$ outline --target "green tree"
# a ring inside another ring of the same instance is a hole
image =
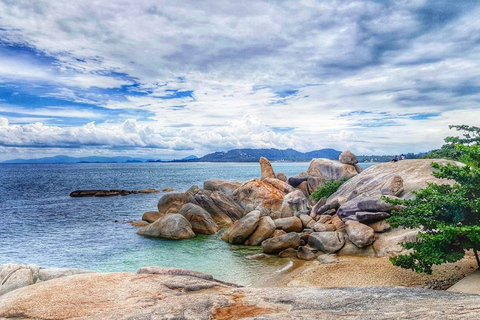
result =
[[[456,182],[452,185],[429,184],[427,188],[416,191],[414,200],[386,200],[394,204],[404,206],[404,210],[393,212],[392,216],[389,221],[393,227],[400,226],[420,229],[417,242],[402,244],[404,248],[410,249],[407,253],[390,259],[394,265],[431,274],[433,265],[457,261],[463,258],[466,250],[473,250],[479,267],[480,263],[478,252],[480,248],[480,128],[462,125],[449,127],[464,132],[463,137],[449,137],[445,139],[446,144],[440,149],[433,151],[430,157],[439,158],[446,158],[463,162],[465,166],[459,166],[452,164],[441,165],[437,163],[432,163],[432,167],[436,169],[433,173],[434,177],[450,179]]]

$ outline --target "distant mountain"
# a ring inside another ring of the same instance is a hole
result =
[[[319,158],[338,159],[341,152],[333,149],[323,149],[304,153],[291,149],[280,150],[271,148],[273,149],[234,149],[229,151],[212,153],[196,159],[188,160],[184,160],[182,161],[195,162],[258,162],[261,156],[265,157],[272,161],[309,161],[313,158]]]
[[[185,161],[194,160],[198,159],[198,157],[194,155],[190,155],[190,156],[185,157],[181,159],[181,161]]]
[[[4,161],[3,163],[14,163],[33,164],[56,163],[128,163],[145,162],[145,159],[136,158],[120,156],[114,157],[93,156],[87,157],[79,157],[79,158],[62,155],[57,156],[35,159],[16,159]]]

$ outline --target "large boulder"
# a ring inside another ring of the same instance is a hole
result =
[[[257,228],[255,230],[248,240],[248,245],[256,246],[259,245],[265,240],[271,237],[276,229],[276,225],[275,224],[271,217],[267,216],[263,216],[265,217],[260,218]]]
[[[137,234],[144,236],[151,237],[157,237],[169,239],[186,239],[195,237],[195,233],[193,231],[190,223],[183,215],[179,214],[166,214],[166,215],[157,220],[153,223],[148,226],[141,229],[137,231]]]
[[[347,178],[355,177],[358,173],[354,165],[346,164],[336,161],[328,159],[316,158],[311,160],[307,173],[310,176],[322,177],[324,180],[331,181],[338,181]]]
[[[299,217],[293,216],[295,217],[289,217],[277,219],[274,220],[275,225],[277,229],[279,229],[283,230],[288,233],[289,232],[300,232],[303,230],[303,226],[302,222]]]
[[[351,200],[344,203],[340,206],[337,212],[338,216],[344,220],[350,220],[372,222],[375,220],[385,219],[390,212],[395,209],[397,210],[401,210],[403,206],[395,206],[383,200],[379,197],[374,197],[363,195],[356,197]],[[339,201],[335,201],[326,205],[326,206],[333,203],[337,203]],[[366,212],[371,212],[371,214],[364,213]],[[358,216],[357,213],[361,213]]]
[[[375,235],[374,230],[370,227],[364,224],[357,221],[346,221],[345,225],[347,234],[350,241],[355,245],[360,248],[368,246],[372,244],[375,240]]]
[[[331,196],[327,199],[327,205],[337,200],[341,205],[339,211],[339,215],[343,218],[354,214],[358,211],[381,211],[388,212],[388,210],[378,210],[381,208],[369,208],[373,210],[358,209],[358,203],[363,199],[368,199],[379,200],[385,192],[385,186],[392,182],[396,176],[402,177],[403,183],[403,192],[400,193],[396,192],[399,197],[405,199],[409,199],[414,198],[413,191],[426,187],[428,183],[449,184],[455,183],[454,181],[436,178],[432,175],[433,169],[430,164],[435,161],[441,165],[449,163],[462,166],[459,162],[436,159],[416,159],[414,160],[404,160],[396,162],[383,163],[370,167],[347,181]]]
[[[27,286],[34,284],[34,275],[32,269],[28,268],[27,266],[14,264],[9,264],[0,266],[0,296],[8,292]]]
[[[166,214],[162,213],[161,213],[157,211],[147,211],[149,212],[145,212],[142,216],[142,220],[146,221],[150,223],[152,223],[154,222],[164,215]]]
[[[263,207],[267,212],[280,211],[285,193],[276,188],[270,184],[257,179],[253,179],[244,183],[234,191],[234,200],[241,205],[244,210],[248,212],[257,209],[257,207]]]
[[[185,193],[174,192],[168,193],[162,196],[158,203],[158,210],[160,214],[177,213],[180,209],[185,203],[191,202],[191,196]]]
[[[316,248],[326,253],[334,253],[338,251],[343,247],[345,243],[345,239],[343,233],[335,231],[329,231],[325,232],[314,232],[310,234],[308,242],[309,246]]]
[[[358,160],[356,156],[349,150],[346,150],[342,152],[339,157],[339,161],[344,164],[356,165],[358,162]]]
[[[250,237],[257,227],[259,223],[261,212],[256,210],[249,213],[239,220],[234,223],[231,227],[229,227],[222,237],[222,241],[223,240],[229,243],[236,244],[242,244]]]
[[[358,211],[360,212],[356,212],[355,217],[353,220],[368,224],[373,222],[386,219],[390,217],[390,214],[386,212],[378,212],[362,211]]]
[[[309,213],[309,204],[307,199],[303,192],[299,190],[296,190],[286,195],[283,199],[282,206],[280,210],[282,217],[289,217],[303,213]]]
[[[235,221],[241,218],[245,215],[245,210],[228,195],[221,191],[211,191],[192,186],[187,192],[190,196],[191,202],[200,206],[208,212],[216,223],[221,226],[230,225]]]
[[[386,256],[397,255],[406,251],[399,243],[413,242],[417,241],[418,230],[406,229],[397,228],[389,232],[377,234],[376,237],[376,241],[372,244],[377,256]]]
[[[288,248],[297,248],[300,244],[301,237],[299,233],[291,232],[286,234],[268,239],[262,242],[261,246],[264,253],[278,253]]]
[[[220,191],[227,195],[232,196],[235,189],[236,189],[243,183],[239,182],[226,180],[218,179],[211,179],[204,182],[203,189],[211,191]]]
[[[130,273],[114,273],[84,274],[61,278],[16,290],[0,297],[0,319],[80,319],[84,320],[175,319],[217,320],[246,318],[253,319],[334,319],[344,314],[346,319],[373,319],[377,320],[394,319],[478,319],[478,306],[480,302],[480,295],[467,294],[417,288],[393,287],[306,288],[290,287],[238,287],[198,273],[168,270],[164,272],[134,274]]]
[[[181,207],[178,213],[182,215],[190,222],[193,232],[197,234],[212,234],[216,233],[219,229],[217,225],[214,221],[209,213],[205,210],[199,206],[191,203],[187,203]]]
[[[390,195],[398,197],[399,196],[404,192],[403,182],[403,178],[399,175],[395,175],[387,181],[385,183],[381,188],[381,193],[384,195]]]
[[[261,157],[259,161],[260,162],[261,172],[261,180],[264,180],[268,178],[274,178],[276,177],[273,169],[270,162],[267,158],[263,157]]]

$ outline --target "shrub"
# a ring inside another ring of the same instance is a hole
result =
[[[348,180],[348,178],[344,178],[343,180],[337,181],[327,181],[324,186],[320,186],[312,193],[311,197],[316,201],[320,201],[319,200],[324,197],[328,198],[338,190],[340,186]]]

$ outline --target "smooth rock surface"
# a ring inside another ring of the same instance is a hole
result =
[[[254,211],[257,207],[261,207],[270,212],[280,210],[285,194],[281,191],[270,184],[257,179],[253,179],[244,183],[234,191],[234,200],[246,211]]]
[[[191,203],[187,203],[181,207],[178,213],[185,217],[189,221],[191,225],[192,231],[196,234],[213,234],[217,232],[219,228],[212,218],[210,214],[205,210],[199,206]]]
[[[276,229],[275,223],[274,222],[271,217],[267,216],[265,216],[260,218],[257,228],[255,230],[248,240],[248,244],[254,246],[260,245],[263,241],[271,237]]]
[[[227,180],[217,179],[212,179],[204,181],[203,189],[211,191],[220,191],[230,196],[234,196],[233,195],[234,190],[238,188],[242,183],[240,182]]]
[[[261,212],[257,210],[251,212],[246,215],[241,219],[235,222],[232,226],[228,228],[224,235],[222,236],[222,240],[232,244],[243,244],[253,233],[257,227],[259,223]]]
[[[356,165],[358,162],[358,160],[356,156],[349,150],[346,150],[342,152],[339,157],[339,161],[344,164]]]
[[[329,231],[327,232],[315,232],[311,233],[308,242],[309,246],[316,248],[326,253],[334,253],[341,249],[345,243],[345,239],[343,233],[335,231]]]
[[[146,211],[142,216],[142,220],[146,221],[150,223],[152,223],[154,222],[164,215],[164,214],[161,213],[157,211]]]
[[[274,221],[276,228],[276,229],[280,229],[283,230],[288,233],[289,232],[301,232],[303,229],[303,225],[301,220],[297,217],[288,217],[284,218],[276,219]]]
[[[264,253],[278,253],[288,248],[296,248],[300,246],[300,242],[301,238],[299,234],[295,232],[291,232],[286,234],[268,239],[262,242],[261,246]]]
[[[188,220],[183,216],[179,214],[166,214],[166,215],[157,220],[153,223],[148,226],[141,229],[137,231],[138,236],[139,235],[150,237],[157,237],[169,239],[186,239],[195,237],[195,233],[194,233]]]
[[[346,178],[350,178],[355,176],[358,174],[355,166],[348,164],[344,164],[340,162],[328,159],[316,158],[311,160],[307,173],[309,175],[320,177],[326,180],[331,181],[338,181]]]
[[[286,194],[283,200],[281,209],[281,213],[282,217],[288,217],[297,215],[300,213],[309,213],[309,203],[306,197],[303,192],[299,190],[292,191],[294,192]]]
[[[372,244],[375,240],[375,235],[374,230],[370,227],[362,223],[355,221],[345,221],[346,230],[347,234],[350,241],[356,246],[360,248],[368,246]]]

